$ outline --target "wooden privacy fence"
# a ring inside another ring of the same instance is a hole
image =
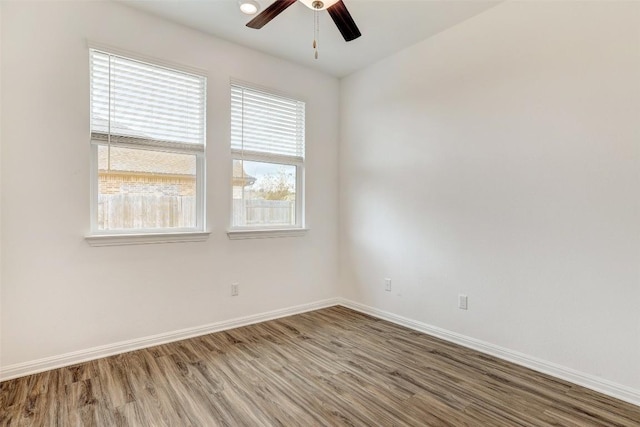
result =
[[[98,228],[107,230],[111,229],[152,228],[190,228],[196,226],[196,203],[195,196],[180,196],[125,194],[101,194],[98,198]]]
[[[191,228],[196,226],[196,203],[195,196],[180,196],[125,194],[99,194],[98,199],[98,228],[103,230],[144,228],[148,229],[161,228]],[[295,201],[279,200],[251,200],[233,199],[233,225],[286,225],[295,224]]]
[[[233,224],[238,226],[247,225],[286,225],[295,224],[295,201],[281,200],[273,200],[251,199],[247,200],[241,199],[233,199]]]

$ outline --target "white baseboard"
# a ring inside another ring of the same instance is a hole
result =
[[[236,328],[275,319],[333,306],[338,304],[338,299],[333,298],[325,300],[243,317],[180,330],[111,344],[40,359],[6,366],[0,369],[0,381],[3,381],[32,374],[114,355],[190,338],[207,334]]]
[[[244,326],[324,308],[339,305],[452,342],[576,384],[636,405],[640,406],[640,391],[562,366],[453,332],[342,298],[333,298],[316,302],[200,326],[111,344],[3,367],[0,371],[0,381],[7,380],[49,370],[123,353]]]
[[[479,340],[408,318],[342,298],[339,298],[339,304],[345,307],[421,332],[431,335],[456,344],[476,350],[481,352],[558,378],[596,391],[632,404],[640,406],[640,391],[615,383],[550,362]]]

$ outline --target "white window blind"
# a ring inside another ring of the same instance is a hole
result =
[[[206,81],[205,77],[168,69],[92,49],[90,54],[91,76],[91,123],[92,141],[100,143],[107,141],[111,144],[127,144],[174,147],[193,152],[203,152],[205,141],[205,119]]]
[[[232,84],[231,89],[231,149],[235,152],[264,154],[294,158],[299,161],[304,160],[305,132],[305,103],[300,101],[264,92],[254,89]]]

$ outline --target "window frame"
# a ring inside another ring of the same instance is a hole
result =
[[[84,238],[92,246],[103,246],[200,241],[206,240],[210,233],[206,229],[206,153],[207,109],[207,71],[198,69],[153,58],[92,42],[87,43],[90,62],[92,53],[94,51],[123,58],[127,60],[135,61],[181,73],[191,74],[203,79],[203,138],[202,149],[189,148],[189,144],[147,140],[140,142],[132,140],[113,142],[101,141],[92,137],[90,124],[89,138],[90,150],[90,231]],[[109,146],[113,147],[182,154],[195,156],[196,164],[195,179],[195,202],[196,206],[195,221],[195,227],[151,228],[139,228],[104,230],[98,228],[98,209],[99,179],[98,148]],[[90,116],[93,108],[90,101],[89,110]],[[89,70],[90,82],[93,78]]]
[[[293,160],[284,156],[274,156],[257,154],[253,153],[242,156],[232,151],[231,166],[234,161],[242,161],[266,163],[279,165],[294,166],[296,169],[296,178],[295,183],[296,187],[295,208],[295,224],[277,225],[259,225],[233,226],[233,193],[231,198],[230,223],[229,231],[248,231],[271,230],[296,229],[304,229],[305,225],[304,216],[304,162]],[[303,189],[302,193],[299,189]]]
[[[306,124],[304,130],[303,149],[305,154],[301,157],[290,156],[270,153],[233,149],[230,137],[231,177],[233,181],[233,165],[235,161],[261,162],[279,165],[294,166],[296,169],[295,224],[277,225],[246,225],[238,226],[233,224],[234,209],[233,204],[233,185],[230,181],[231,193],[230,197],[229,226],[227,233],[230,239],[247,239],[271,237],[286,237],[302,235],[307,232],[306,223],[305,201],[306,197],[305,179],[306,153]],[[304,115],[306,116],[306,102],[293,96],[271,89],[262,87],[242,81],[231,79],[229,89],[233,91],[233,85],[245,89],[261,92],[265,94],[305,103]],[[232,108],[231,97],[230,99],[230,113]],[[233,120],[230,120],[230,127]]]
[[[124,229],[104,230],[98,229],[98,208],[99,182],[98,149],[101,146],[107,147],[107,144],[91,142],[91,177],[90,181],[91,189],[90,193],[91,203],[90,207],[91,223],[91,231],[90,235],[107,235],[111,236],[116,235],[138,235],[183,233],[200,233],[205,231],[206,227],[206,220],[205,189],[206,181],[205,177],[206,173],[206,162],[205,153],[197,153],[174,150],[170,150],[166,148],[158,148],[133,144],[124,144],[112,145],[112,147],[138,149],[159,152],[165,152],[194,155],[196,159],[196,192],[195,196],[196,202],[196,227],[168,228]]]

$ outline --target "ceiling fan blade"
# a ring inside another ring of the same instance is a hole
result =
[[[346,42],[351,41],[361,36],[361,34],[351,15],[342,0],[341,0],[328,8],[327,10]]]
[[[256,29],[260,29],[281,13],[286,9],[298,0],[277,0],[269,6],[263,11],[245,25],[248,27]]]

